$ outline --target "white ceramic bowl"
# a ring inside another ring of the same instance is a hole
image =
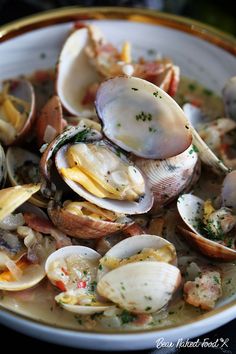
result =
[[[47,68],[55,66],[61,47],[71,26],[71,21],[80,20],[96,22],[109,40],[115,44],[120,45],[124,40],[130,40],[134,49],[134,54],[138,56],[153,48],[170,57],[181,69],[182,74],[197,80],[207,87],[219,93],[227,79],[236,74],[236,42],[233,38],[213,29],[195,22],[178,17],[145,10],[114,8],[68,8],[54,11],[31,17],[0,28],[0,68],[0,80],[22,74],[30,73],[37,69]],[[158,330],[138,331],[123,333],[112,333],[68,330],[63,328],[63,323],[59,323],[57,328],[42,323],[36,320],[31,320],[22,315],[17,314],[17,309],[8,310],[1,307],[0,312],[0,322],[19,331],[35,337],[60,344],[82,348],[102,350],[131,350],[155,347],[155,343],[158,338],[162,337],[166,340],[174,342],[180,338],[184,339],[198,336],[220,326],[236,317],[236,295],[220,303],[216,309],[187,323]]]

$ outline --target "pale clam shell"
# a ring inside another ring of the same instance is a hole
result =
[[[122,308],[135,313],[152,313],[157,311],[164,307],[169,301],[173,293],[179,285],[181,280],[180,272],[178,268],[167,263],[154,261],[144,261],[131,263],[121,266],[105,274],[98,283],[97,290],[100,295],[110,300]]]
[[[187,119],[182,110],[174,100],[163,90],[148,81],[135,77],[118,77],[109,79],[101,84],[97,92],[95,104],[98,115],[102,121],[104,134],[117,145],[127,151],[141,157],[153,159],[163,159],[178,155],[184,151],[190,146],[192,139]],[[132,125],[132,131],[129,130]]]
[[[88,247],[82,246],[66,246],[56,251],[49,256],[46,262],[45,266],[45,270],[50,281],[53,283],[53,279],[50,278],[49,268],[51,263],[59,259],[67,257],[73,255],[77,254],[85,259],[96,260],[98,261],[101,257],[99,253],[92,249]],[[67,304],[60,302],[60,294],[55,297],[55,300],[59,302],[62,307],[68,311],[71,312],[83,315],[90,315],[96,313],[102,312],[111,307],[111,305],[104,303],[104,305],[98,306],[89,306],[73,305]]]
[[[59,206],[54,204],[55,203],[50,202],[48,209],[48,213],[53,223],[62,231],[68,235],[73,237],[87,239],[95,239],[107,236],[116,232],[120,231],[134,222],[130,220],[130,223],[123,223],[108,221],[97,219],[93,219],[85,215],[81,216],[73,214]]]
[[[8,148],[6,155],[6,162],[7,172],[9,180],[13,187],[19,185],[16,174],[16,170],[20,168],[28,161],[32,162],[37,165],[39,165],[40,159],[40,157],[33,153],[20,147],[13,146]],[[36,205],[36,206],[46,208],[48,203],[40,194],[36,194],[31,197],[29,201]]]
[[[0,281],[0,290],[14,291],[18,291],[30,288],[37,284],[44,278],[46,274],[44,268],[44,263],[42,262],[41,264],[37,264],[37,265],[34,264],[30,265],[25,269],[23,271],[22,277],[17,281],[11,281],[13,282],[5,281],[6,282]]]
[[[15,210],[31,197],[34,194],[39,191],[40,187],[40,184],[26,184],[19,186],[11,187],[0,190],[0,220],[1,220]]]
[[[134,159],[136,164],[146,175],[154,195],[154,204],[151,212],[156,212],[160,209],[166,204],[170,202],[174,199],[178,197],[181,192],[188,187],[192,180],[198,161],[198,155],[191,144],[188,149],[182,153],[176,156],[163,160],[153,160],[138,158]]]
[[[100,77],[94,67],[89,62],[85,49],[90,43],[91,39],[87,27],[74,31],[67,39],[59,56],[57,82],[57,92],[63,105],[66,109],[66,110],[75,115],[81,115],[88,117],[94,116],[95,112],[92,108],[86,109],[81,103],[87,87],[95,82],[100,81]]]
[[[105,198],[100,198],[95,196],[89,192],[79,184],[62,176],[62,177],[69,187],[76,193],[82,197],[86,200],[102,208],[112,211],[116,213],[132,215],[130,214],[139,214],[144,213],[150,210],[152,206],[153,202],[153,196],[147,183],[145,183],[145,195],[141,199],[141,200],[136,202],[130,201],[117,200]],[[59,173],[62,168],[69,168],[69,166],[66,157],[66,153],[69,145],[63,145],[59,150],[56,155],[55,163]]]
[[[209,257],[224,261],[231,261],[236,259],[236,251],[209,239],[201,235],[197,228],[197,224],[198,220],[202,220],[203,216],[203,208],[204,202],[202,199],[191,194],[185,194],[180,196],[177,203],[177,207],[180,215],[185,224],[186,224],[187,228],[180,226],[178,228],[182,234],[189,243],[200,251],[200,252]]]
[[[107,257],[116,258],[120,259],[127,258],[136,254],[146,248],[152,248],[156,250],[162,247],[167,245],[171,245],[171,243],[165,239],[161,237],[156,235],[142,234],[143,235],[138,235],[131,237],[129,237],[119,242],[112,247],[103,257]],[[107,267],[103,266],[98,269],[97,278],[99,281],[107,272],[111,271]],[[172,262],[173,265],[177,265],[177,259],[176,254]]]
[[[17,134],[15,138],[11,143],[12,144],[17,144],[25,139],[32,128],[36,116],[35,95],[34,89],[32,85],[28,80],[24,79],[18,79],[16,80],[9,80],[10,84],[12,83],[12,89],[10,89],[10,94],[29,103],[30,107],[28,114],[28,116],[24,125],[20,131]]]

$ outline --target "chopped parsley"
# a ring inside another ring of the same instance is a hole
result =
[[[213,278],[216,283],[219,284],[220,284],[220,281],[218,277],[216,276],[213,277]]]
[[[132,322],[136,319],[136,315],[133,314],[126,310],[123,310],[119,317],[120,317],[122,324],[126,324]]]
[[[148,306],[145,308],[145,311],[148,311],[152,309],[152,307]]]
[[[142,111],[142,112],[136,115],[135,118],[137,121],[141,121],[140,120],[144,122],[147,121],[151,121],[152,119],[152,114],[147,112]]]
[[[138,91],[138,89],[133,87],[131,89],[134,91]]]

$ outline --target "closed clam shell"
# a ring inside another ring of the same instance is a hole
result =
[[[223,261],[231,261],[236,259],[236,251],[230,248],[211,240],[201,235],[198,229],[198,222],[203,219],[203,208],[204,202],[202,199],[191,194],[184,194],[178,199],[177,206],[180,215],[186,226],[177,226],[181,233],[189,243],[191,245],[198,249],[202,253],[208,257]]]
[[[20,185],[21,183],[18,178],[17,174],[17,170],[21,170],[24,165],[32,165],[39,166],[40,157],[33,153],[25,149],[15,146],[7,148],[6,159],[7,172],[10,183],[14,186]],[[46,199],[44,199],[40,194],[36,194],[31,197],[29,201],[36,205],[36,206],[46,208],[48,203]],[[40,178],[39,173],[35,176],[32,177],[39,182]],[[30,178],[30,175],[26,178]],[[32,182],[36,182],[33,179]]]
[[[166,204],[174,199],[178,197],[181,192],[188,187],[192,180],[198,161],[198,156],[192,144],[187,150],[180,154],[176,156],[163,160],[153,160],[138,158],[134,159],[137,165],[146,175],[154,195],[154,204],[151,212],[156,212]]]
[[[45,265],[45,270],[50,281],[54,284],[54,280],[50,277],[50,268],[53,262],[71,256],[77,255],[84,258],[88,260],[98,261],[102,257],[99,253],[92,249],[88,247],[82,246],[68,246],[60,249],[51,254],[48,258]],[[109,308],[111,308],[111,304],[101,303],[99,305],[95,305],[91,304],[90,306],[74,305],[61,302],[61,296],[65,293],[61,293],[55,297],[55,300],[60,303],[61,306],[67,311],[83,315],[90,315],[96,313],[102,312]]]
[[[81,216],[73,214],[57,205],[52,202],[50,202],[48,209],[48,213],[53,223],[62,231],[68,235],[78,238],[88,239],[92,239],[104,237],[107,235],[112,234],[125,228],[134,222],[130,220],[129,224],[112,221],[107,221],[99,219],[95,219],[85,215]]]
[[[100,81],[100,77],[94,67],[89,62],[85,49],[91,42],[91,40],[88,29],[84,27],[73,32],[67,39],[60,54],[57,69],[57,92],[63,105],[67,111],[75,115],[83,114],[83,116],[90,117],[95,115],[93,107],[86,108],[81,104],[87,88],[92,84]]]
[[[170,242],[165,239],[161,237],[156,235],[142,234],[143,235],[138,235],[131,237],[129,237],[119,242],[112,247],[103,257],[122,259],[130,257],[137,254],[141,251],[146,248],[150,248],[156,250],[168,245],[173,246],[173,259],[171,263],[174,265],[177,265],[177,260],[176,253],[174,247]],[[104,265],[98,269],[97,277],[99,281],[102,277],[110,270]]]
[[[167,263],[155,261],[144,261],[131,263],[121,266],[105,274],[98,283],[97,290],[100,295],[110,300],[122,308],[135,313],[152,313],[158,311],[169,302],[173,293],[179,285],[181,278],[179,269],[176,267]]]

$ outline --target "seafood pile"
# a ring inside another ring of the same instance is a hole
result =
[[[168,58],[132,60],[130,43],[126,41],[120,50],[106,40],[97,27],[76,22],[62,49],[57,65],[55,77],[50,71],[35,72],[30,78],[10,79],[2,83],[0,97],[0,287],[3,306],[18,298],[30,298],[33,304],[37,293],[42,293],[52,309],[65,312],[68,316],[72,316],[87,328],[134,326],[157,326],[160,316],[168,321],[174,307],[191,314],[213,309],[224,293],[230,266],[233,270],[236,257],[236,172],[235,140],[236,124],[235,104],[236,96],[236,77],[227,82],[222,92],[223,98],[216,98],[224,107],[224,116],[217,118],[206,115],[204,104],[186,99],[181,108],[177,98],[181,84],[179,68]],[[39,98],[39,87],[54,81],[54,91]]]

